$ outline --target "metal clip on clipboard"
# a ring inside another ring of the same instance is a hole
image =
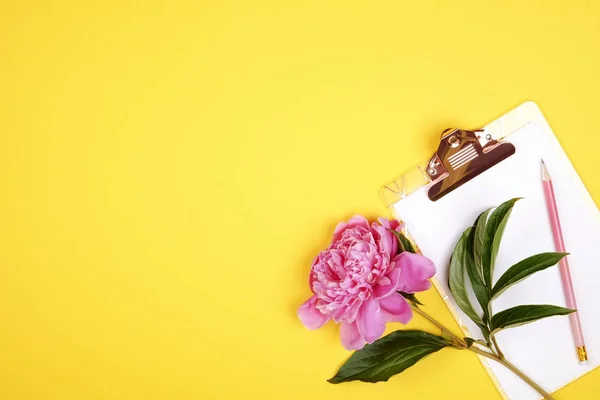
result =
[[[428,163],[425,171],[432,184],[428,191],[429,200],[435,201],[439,199],[503,160],[515,153],[515,148],[513,144],[496,140],[493,136],[484,129],[473,131],[454,128],[443,132],[438,149]]]

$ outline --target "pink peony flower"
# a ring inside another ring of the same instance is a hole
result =
[[[341,324],[340,330],[342,345],[349,350],[357,350],[381,337],[388,322],[400,322],[406,325],[412,318],[412,311],[408,303],[398,291],[412,293],[430,289],[431,283],[427,280],[435,274],[435,267],[431,260],[421,255],[407,252],[399,253],[398,240],[390,230],[400,230],[399,221],[380,218],[378,222],[369,226],[368,222],[363,216],[355,216],[346,223],[342,222],[336,227],[331,245],[317,256],[313,262],[310,273],[309,284],[314,295],[298,308],[298,315],[303,324],[310,329],[318,329],[331,319],[336,323]]]

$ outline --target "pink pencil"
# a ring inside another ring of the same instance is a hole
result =
[[[542,178],[546,201],[548,211],[552,228],[555,246],[557,252],[565,252],[565,248],[560,221],[553,188],[552,181],[543,159],[541,163],[542,169]],[[569,318],[578,357],[582,364],[587,363],[588,357],[585,346],[584,339],[578,312],[569,314]],[[571,309],[577,309],[576,300],[568,263],[567,257],[563,257],[559,263],[559,267],[566,299],[567,307]]]

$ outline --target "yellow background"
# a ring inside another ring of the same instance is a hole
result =
[[[327,245],[335,224],[357,212],[372,218],[386,213],[377,195],[380,185],[430,156],[444,127],[480,127],[525,100],[538,102],[597,203],[600,199],[598,119],[600,115],[600,3],[596,1],[277,1],[215,2],[4,2],[0,10],[0,399],[382,399],[500,399],[474,354],[445,349],[385,384],[329,385],[326,381],[346,357],[333,324],[313,333],[298,322],[295,309],[308,297],[307,275],[312,257]],[[559,391],[557,399],[595,399],[600,388],[600,370]],[[421,295],[430,312],[449,325],[453,321],[436,293]],[[409,326],[429,328],[416,318]]]

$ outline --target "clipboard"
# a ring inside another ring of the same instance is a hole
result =
[[[381,192],[383,202],[394,217],[405,223],[406,232],[423,254],[433,260],[438,270],[433,282],[466,336],[481,338],[479,330],[454,302],[448,287],[448,273],[450,256],[462,232],[473,223],[480,213],[512,198],[523,197],[514,207],[506,228],[498,254],[494,276],[495,280],[515,263],[534,254],[555,250],[541,179],[540,163],[543,158],[552,177],[574,284],[589,359],[586,365],[579,365],[568,317],[553,317],[499,332],[496,337],[506,357],[550,393],[555,391],[600,365],[600,316],[596,308],[600,303],[600,212],[537,105],[532,102],[526,102],[479,130],[450,129],[444,132],[438,149],[431,159],[384,186]],[[522,304],[553,304],[565,307],[565,300],[558,266],[537,273],[509,289],[493,302],[493,313]],[[535,391],[504,367],[490,360],[479,358],[504,399],[535,400],[541,398]],[[473,297],[472,304],[478,305]]]

